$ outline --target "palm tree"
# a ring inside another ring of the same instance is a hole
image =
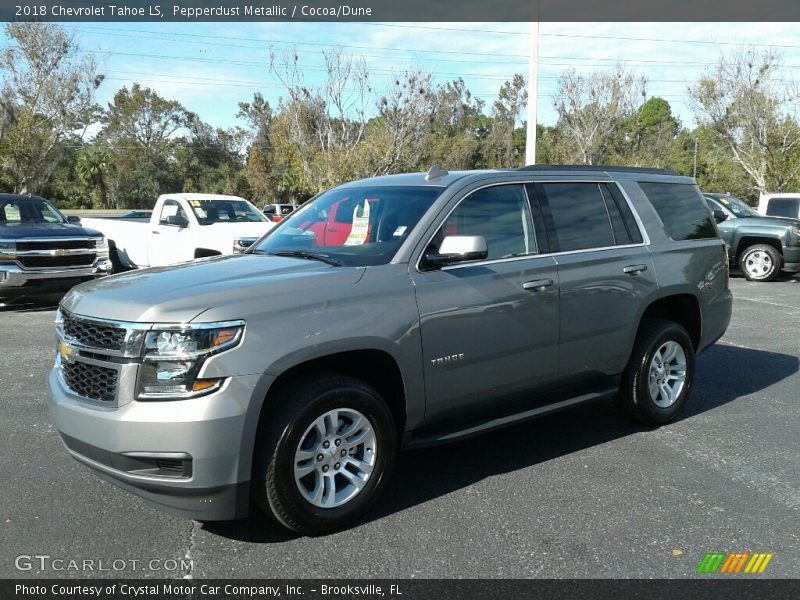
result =
[[[108,190],[107,178],[112,168],[109,154],[106,149],[99,146],[93,146],[86,149],[80,153],[76,161],[75,169],[78,176],[82,183],[96,190],[100,203],[102,207],[109,208],[110,200]]]

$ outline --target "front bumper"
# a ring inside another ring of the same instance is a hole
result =
[[[800,271],[800,246],[783,246],[783,270],[789,272],[796,272]]]
[[[29,284],[46,280],[78,280],[102,277],[111,273],[113,269],[112,264],[109,259],[99,258],[91,266],[74,268],[56,268],[24,269],[16,264],[0,264],[0,289],[13,288],[21,288]]]
[[[92,468],[100,477],[125,489],[174,514],[199,520],[223,520],[244,517],[248,514],[249,500],[250,459],[243,460],[246,437],[251,429],[247,425],[247,411],[259,378],[255,376],[231,377],[218,392],[196,399],[155,402],[132,401],[118,407],[104,407],[83,400],[67,389],[56,366],[49,375],[49,411],[67,449],[74,458]],[[165,463],[175,466],[174,474],[155,467]]]

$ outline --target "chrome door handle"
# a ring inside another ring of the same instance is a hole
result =
[[[523,283],[523,289],[530,291],[542,291],[546,288],[553,285],[554,281],[551,279],[542,279],[538,280],[535,280]]]
[[[630,265],[623,268],[623,273],[634,275],[640,272],[643,272],[647,270],[647,265],[641,264],[636,265]]]

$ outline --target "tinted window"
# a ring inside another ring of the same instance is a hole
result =
[[[794,198],[773,198],[768,201],[768,205],[766,211],[767,215],[773,216],[797,218],[800,216],[800,199]]]
[[[649,199],[664,224],[666,232],[675,241],[695,239],[714,238],[717,234],[710,211],[703,197],[694,184],[679,184],[640,182],[639,185]]]
[[[642,243],[643,239],[638,224],[628,203],[617,186],[614,184],[602,184],[601,187],[613,221],[613,214],[612,205],[616,207],[623,221],[630,243]],[[617,244],[621,244],[620,236],[616,236]],[[617,225],[614,222],[615,234]]]
[[[518,185],[500,185],[479,190],[465,198],[448,217],[434,241],[438,244],[444,236],[455,235],[480,235],[486,239],[488,251],[488,259],[497,259],[536,252],[533,228],[527,198],[522,187]]]
[[[551,251],[570,251],[611,246],[616,245],[610,219],[600,187],[597,183],[569,182],[571,183],[555,183],[535,184],[534,189],[545,213],[550,215],[551,233],[550,239]]]
[[[21,201],[17,201],[13,200],[4,202],[0,200],[0,223],[7,225],[11,225],[23,223],[63,223],[64,219],[56,209],[43,199],[32,198]]]

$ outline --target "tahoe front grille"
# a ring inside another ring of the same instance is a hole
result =
[[[108,350],[121,350],[125,341],[126,329],[86,320],[70,315],[64,312],[62,326],[65,335],[82,345],[87,347]]]
[[[62,370],[64,381],[71,390],[82,397],[110,403],[115,401],[118,381],[118,371],[114,369],[93,365],[81,362],[62,362]]]
[[[54,250],[65,249],[94,249],[97,243],[97,239],[77,239],[73,240],[58,240],[50,241],[46,240],[30,241],[20,241],[16,243],[16,250],[21,251]]]
[[[96,254],[80,254],[69,256],[19,256],[17,260],[23,268],[48,268],[71,267],[91,267],[95,260]]]

